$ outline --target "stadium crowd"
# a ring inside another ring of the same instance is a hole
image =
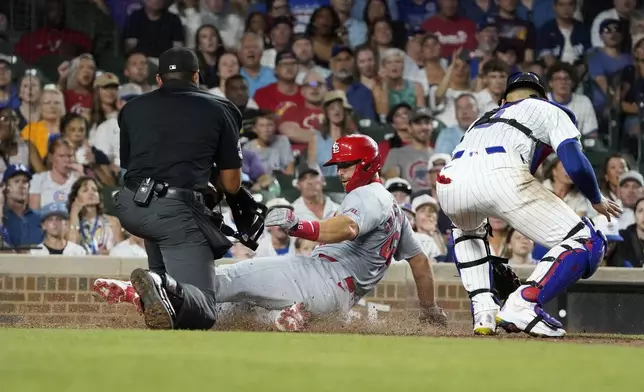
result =
[[[244,185],[268,206],[289,205],[302,220],[325,219],[335,214],[344,194],[333,167],[323,167],[338,136],[360,132],[377,140],[384,162],[381,174],[384,184],[407,213],[427,254],[436,262],[450,261],[450,221],[442,212],[435,193],[436,178],[469,125],[481,114],[498,106],[508,75],[519,70],[536,72],[545,82],[551,100],[570,109],[576,116],[584,148],[596,168],[604,195],[623,204],[624,215],[610,223],[595,215],[588,201],[577,191],[555,155],[546,157],[539,174],[548,188],[581,215],[588,215],[607,235],[611,244],[604,265],[642,268],[644,264],[644,177],[640,174],[642,109],[644,105],[644,15],[637,1],[534,0],[269,0],[265,3],[242,0],[56,0],[21,2],[11,0],[0,5],[0,160],[3,252],[146,257],[143,241],[125,232],[111,212],[111,194],[120,184],[118,111],[132,98],[156,88],[154,77],[159,54],[173,45],[194,48],[200,61],[202,89],[228,99],[240,109],[244,120],[242,132]],[[492,255],[509,258],[509,264],[531,264],[547,251],[500,220],[490,216]],[[315,244],[268,228],[255,252],[236,243],[229,255],[239,258],[311,252]]]

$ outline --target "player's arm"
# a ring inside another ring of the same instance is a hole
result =
[[[217,189],[221,190],[229,194],[234,194],[238,192],[241,185],[242,152],[239,142],[239,131],[241,128],[241,115],[237,109],[233,107],[224,107],[220,109],[223,115],[220,118],[219,126],[217,130],[219,137],[215,159],[215,163],[218,170],[218,178],[213,178],[211,174],[211,181]]]
[[[346,196],[342,206],[343,210],[336,216],[320,221],[308,221],[300,220],[291,209],[282,207],[273,208],[268,211],[265,221],[265,227],[278,226],[292,236],[322,243],[337,243],[357,238],[360,233],[367,233],[373,230],[381,223],[383,216],[381,207],[370,199],[365,199],[354,192]]]
[[[281,228],[291,236],[328,244],[333,243],[338,243],[349,240],[354,240],[358,235],[360,230],[357,222],[352,217],[343,215],[332,217],[322,221],[307,221],[298,219],[290,208],[278,207],[269,210],[266,217],[265,222],[265,227],[277,226]]]
[[[594,171],[589,161],[582,151],[579,132],[576,127],[574,115],[571,115],[563,110],[558,108],[553,108],[553,114],[551,118],[549,126],[550,132],[550,140],[566,172],[583,195],[593,204],[594,208],[604,202],[604,198],[602,197]],[[609,205],[606,211],[597,211],[607,216],[610,221],[610,215],[614,215],[613,212],[617,213],[618,207]]]
[[[120,146],[120,152],[119,150],[120,160],[120,167],[123,169],[127,169],[129,164],[130,156],[130,145],[129,136],[126,124],[123,117],[125,116],[126,110],[124,107],[124,110],[121,110],[118,117],[118,122],[120,138],[119,142]]]
[[[433,274],[428,257],[422,252],[408,260],[416,286],[421,308],[430,307],[435,306],[434,285],[434,279]]]
[[[441,308],[435,303],[434,288],[434,278],[429,259],[423,251],[421,246],[408,220],[404,218],[400,238],[397,249],[393,257],[397,260],[406,259],[410,266],[414,280],[416,284],[419,301],[419,305],[421,312],[420,319],[436,325],[443,326],[447,326],[447,317]]]

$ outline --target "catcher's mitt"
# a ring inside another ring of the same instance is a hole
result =
[[[243,244],[255,251],[258,247],[257,240],[262,235],[264,228],[264,222],[268,208],[264,205],[255,201],[250,193],[246,189],[242,188],[235,194],[226,194],[226,201],[231,210],[234,222],[237,228],[237,234],[235,237]]]
[[[494,290],[499,300],[504,301],[508,298],[510,294],[516,290],[521,284],[520,280],[516,274],[507,263],[508,259],[496,257],[492,257],[491,263],[493,268]]]

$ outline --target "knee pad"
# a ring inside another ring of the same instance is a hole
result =
[[[541,261],[527,282],[530,286],[522,290],[522,296],[525,300],[543,305],[565,291],[571,285],[583,278],[587,279],[596,271],[603,258],[606,246],[606,238],[601,232],[597,231],[588,219],[582,217],[583,221],[581,236],[575,235],[551,249]]]

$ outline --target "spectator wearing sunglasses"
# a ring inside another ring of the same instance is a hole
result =
[[[593,105],[598,113],[602,113],[606,109],[619,103],[621,97],[615,93],[615,89],[610,80],[628,66],[632,64],[632,56],[626,53],[622,53],[620,49],[623,37],[620,21],[616,19],[607,19],[602,22],[599,28],[604,47],[598,50],[596,54],[590,58],[588,63],[589,73],[595,84],[592,90],[592,97]],[[608,100],[612,96],[612,101]]]
[[[288,137],[291,142],[292,148],[300,152],[304,152],[315,131],[321,128],[324,117],[322,109],[322,103],[327,90],[323,76],[314,71],[310,71],[306,76],[301,87],[301,93],[305,100],[304,105],[297,107],[293,106],[286,109],[280,120],[279,127],[279,133]]]

